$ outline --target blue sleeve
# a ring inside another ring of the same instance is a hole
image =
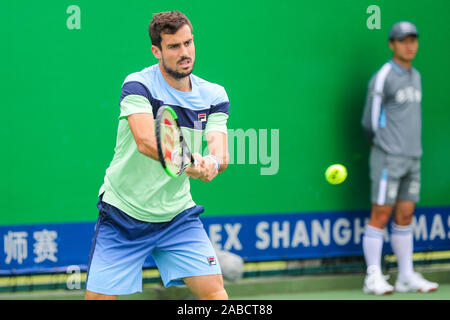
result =
[[[229,113],[229,107],[230,105],[228,97],[224,88],[223,87],[219,87],[216,98],[211,106],[210,114],[217,113],[224,113],[228,115]]]
[[[151,95],[149,91],[145,85],[140,82],[136,81],[131,81],[123,84],[121,93],[120,102],[126,97],[130,95],[139,95],[144,97],[149,101],[151,101]]]

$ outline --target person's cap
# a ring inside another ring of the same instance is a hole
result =
[[[418,34],[417,29],[415,25],[407,21],[401,21],[396,23],[392,26],[392,27],[389,34],[389,40],[397,40],[405,38],[406,36],[413,35],[417,37],[418,37]]]

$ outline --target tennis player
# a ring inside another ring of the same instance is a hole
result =
[[[129,294],[142,291],[142,269],[145,258],[151,254],[159,271],[165,287],[186,284],[198,299],[227,299],[218,258],[198,216],[205,208],[196,204],[191,197],[189,178],[211,181],[228,166],[227,125],[229,100],[223,87],[204,80],[192,74],[195,61],[195,50],[192,24],[183,13],[176,11],[158,13],[154,15],[149,27],[152,54],[158,59],[158,63],[126,77],[122,86],[118,130],[115,153],[99,192],[99,215],[92,244],[87,275],[85,299],[115,299],[117,295]],[[195,167],[191,166],[178,178],[169,177],[158,160],[157,144],[155,136],[154,121],[158,108],[163,105],[170,105],[176,112],[188,145],[193,143],[195,133],[205,134],[210,155],[202,156],[197,152],[193,154],[197,162]]]
[[[418,49],[418,33],[416,27],[410,22],[402,21],[393,25],[389,35],[389,46],[393,53],[392,59],[383,65],[370,81],[362,123],[364,129],[372,145],[370,160],[371,195],[372,207],[370,221],[365,230],[362,243],[367,269],[363,292],[380,295],[394,292],[394,287],[387,282],[381,271],[381,261],[383,241],[383,231],[394,211],[394,218],[391,227],[391,246],[397,258],[399,272],[395,287],[397,292],[429,292],[438,289],[438,284],[424,279],[421,274],[413,271],[413,239],[411,227],[415,205],[419,201],[420,181],[420,159],[422,155],[421,136],[421,100],[422,94],[420,73],[411,65]]]

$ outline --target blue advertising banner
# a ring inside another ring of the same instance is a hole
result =
[[[201,218],[205,228],[214,246],[238,254],[246,261],[261,261],[291,259],[299,259],[362,255],[362,237],[369,215],[368,211],[345,211],[343,212],[321,212],[211,217]],[[49,224],[0,226],[0,274],[5,275],[16,274],[64,272],[74,266],[86,271],[96,222]],[[435,207],[433,208],[417,208],[412,225],[415,252],[450,250],[450,207]],[[389,226],[385,231],[384,253],[393,253],[389,242]],[[156,267],[150,255],[145,262],[144,267]]]

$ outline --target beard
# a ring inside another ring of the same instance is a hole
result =
[[[192,73],[194,65],[195,64],[192,64],[192,68],[187,72],[180,72],[173,69],[172,69],[166,65],[164,60],[162,57],[162,63],[165,70],[169,75],[175,79],[180,79],[184,78],[188,76]],[[186,59],[191,59],[187,57],[182,57],[177,63],[177,64],[181,62]]]

